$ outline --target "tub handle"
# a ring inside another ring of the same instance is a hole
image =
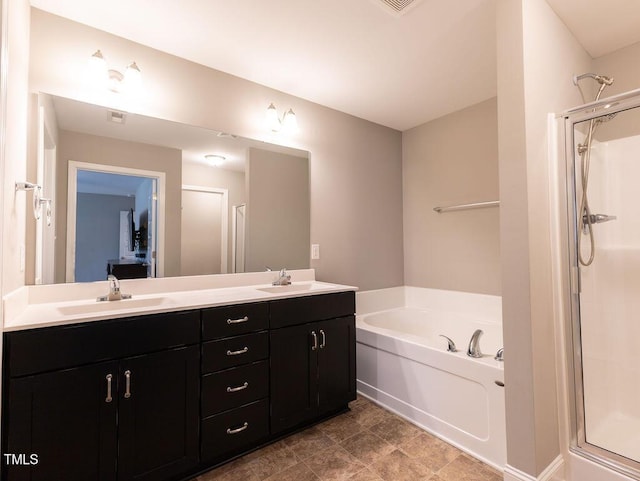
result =
[[[457,352],[457,349],[455,344],[453,340],[450,338],[444,335],[440,334],[439,336],[444,338],[446,339],[448,343],[447,350],[449,352]]]

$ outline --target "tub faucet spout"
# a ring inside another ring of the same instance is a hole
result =
[[[481,329],[477,329],[473,334],[470,341],[467,352],[467,355],[473,358],[482,358],[482,352],[481,352],[479,340],[483,332]]]
[[[444,338],[446,339],[448,344],[447,349],[448,352],[457,352],[457,349],[455,344],[453,340],[450,338],[444,335],[440,334],[439,336]]]

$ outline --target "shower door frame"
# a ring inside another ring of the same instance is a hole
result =
[[[640,88],[623,94],[582,105],[564,112],[559,117],[564,120],[564,156],[566,172],[566,224],[561,229],[566,231],[566,247],[562,257],[567,281],[563,283],[565,294],[565,309],[567,313],[565,329],[568,334],[566,342],[566,351],[569,357],[567,361],[569,384],[569,398],[571,433],[570,451],[632,478],[640,480],[640,463],[618,454],[587,442],[585,427],[584,396],[580,307],[580,268],[577,255],[578,237],[581,233],[578,224],[579,217],[577,199],[576,155],[574,129],[576,124],[599,117],[640,107]]]

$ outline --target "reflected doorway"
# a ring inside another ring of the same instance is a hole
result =
[[[66,282],[87,282],[105,280],[108,274],[113,274],[120,278],[137,278],[156,277],[160,275],[159,236],[160,209],[158,199],[159,186],[163,181],[163,173],[126,169],[113,166],[82,163],[70,161],[69,169]]]

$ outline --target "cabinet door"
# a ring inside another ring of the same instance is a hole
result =
[[[2,479],[9,481],[25,480],[36,481],[64,480],[69,481],[112,481],[116,479],[117,429],[116,413],[117,407],[116,387],[117,379],[117,362],[97,364],[10,380],[6,421],[7,441],[4,453],[23,455],[21,459],[2,460],[6,470]],[[31,455],[37,456],[37,464],[24,465],[36,461]],[[111,397],[109,397],[109,383],[111,383]]]
[[[199,382],[200,377],[198,345],[126,359],[120,362],[119,385],[119,441],[118,480],[141,480],[148,481],[166,479],[198,465]]]
[[[271,435],[282,432],[316,416],[317,412],[317,349],[313,350],[314,342],[312,325],[308,324],[274,330],[270,332],[271,392]]]
[[[355,316],[344,317],[320,322],[316,324],[320,344],[318,352],[319,388],[319,410],[321,414],[336,410],[343,407],[356,398],[355,359]]]

